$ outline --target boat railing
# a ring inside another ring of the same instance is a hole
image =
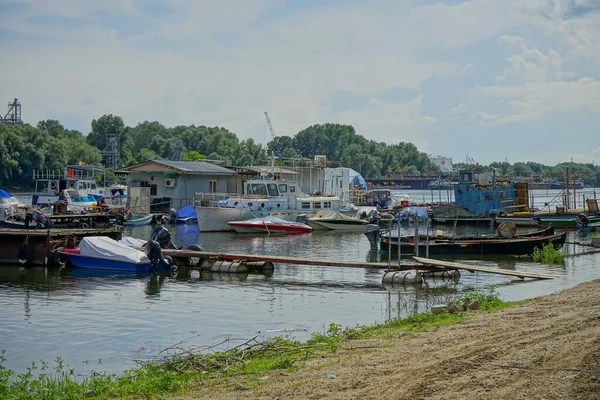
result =
[[[194,193],[193,203],[194,207],[222,207],[222,203],[230,199],[264,199],[264,196],[252,195],[244,194],[244,195],[232,193]]]

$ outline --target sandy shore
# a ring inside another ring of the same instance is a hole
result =
[[[260,386],[249,385],[242,377],[199,386],[193,396],[178,399],[204,398],[211,399],[512,399],[600,399],[600,281],[592,281],[550,296],[546,296],[490,314],[482,312],[473,313],[464,323],[389,339],[349,341],[335,354],[327,358],[312,360],[294,372],[271,372],[260,378]]]

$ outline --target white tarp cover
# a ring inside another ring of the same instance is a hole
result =
[[[88,237],[84,237],[79,244],[78,248],[82,256],[86,256],[103,259],[107,259],[131,263],[149,263],[150,261],[144,252],[135,249],[105,236],[92,236]]]
[[[128,246],[128,247],[139,248],[143,246],[143,245],[147,243],[147,241],[135,238],[128,236],[123,236],[121,240],[119,240],[119,242]]]
[[[324,210],[317,212],[314,216],[309,218],[309,220],[317,220],[315,221],[323,220],[340,221],[338,220],[353,221],[359,219],[354,217],[348,216],[339,212],[331,210]]]

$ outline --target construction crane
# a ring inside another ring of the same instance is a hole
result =
[[[267,112],[266,111],[264,112],[266,120],[272,139],[273,140],[275,139],[276,135],[273,128],[272,124]]]

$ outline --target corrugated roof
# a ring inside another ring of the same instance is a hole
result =
[[[240,172],[260,173],[262,172],[267,173],[271,173],[271,166],[231,166],[230,169]],[[298,172],[291,170],[279,167],[274,167],[275,174],[288,174],[295,175],[299,174]]]
[[[135,169],[139,171],[142,170],[139,166],[149,165],[153,163],[169,167],[185,173],[198,174],[208,174],[231,175],[236,175],[237,172],[211,163],[200,161],[181,161],[159,160],[152,160],[137,165],[122,169],[120,172],[128,172]]]

